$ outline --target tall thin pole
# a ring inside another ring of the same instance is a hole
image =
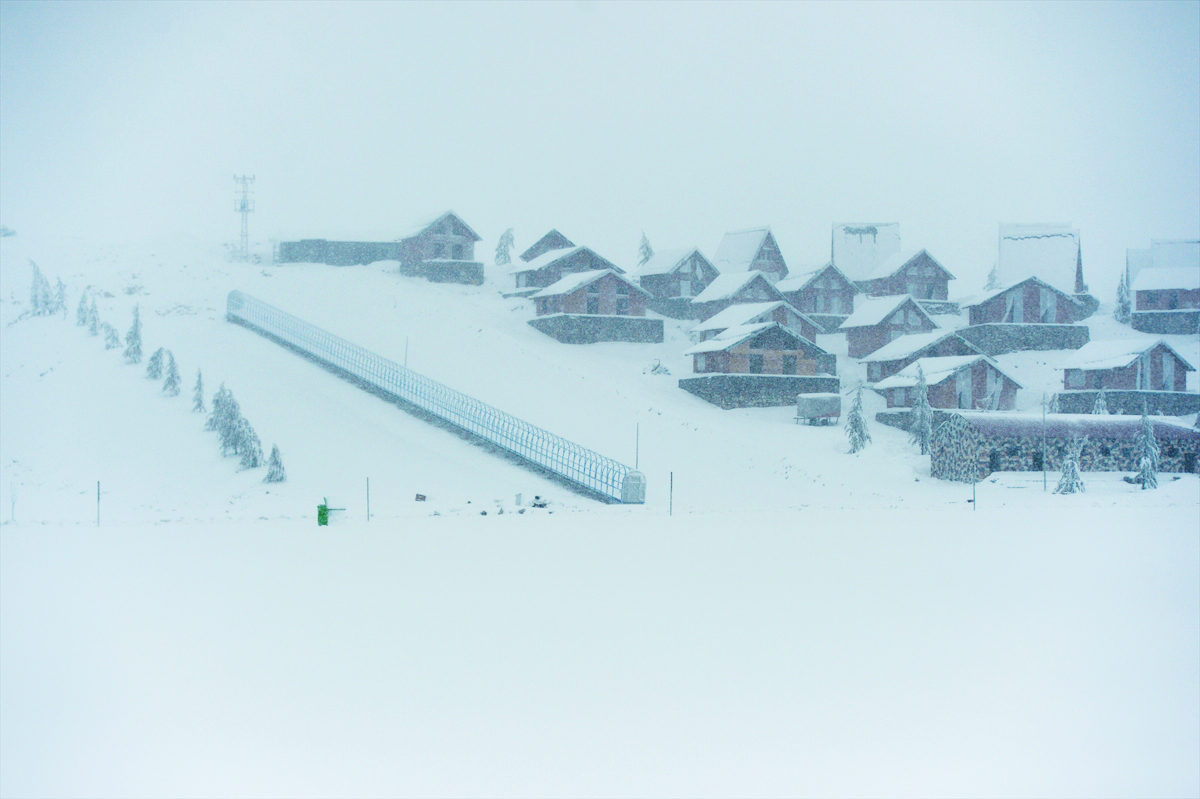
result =
[[[1046,425],[1046,412],[1047,408],[1046,397],[1046,393],[1043,391],[1043,418],[1042,422],[1043,442],[1042,455],[1043,469],[1043,487],[1044,493],[1047,489],[1047,466],[1046,462],[1047,448]]]
[[[97,518],[96,522],[98,527],[100,524],[100,481],[97,481]]]
[[[635,469],[638,469],[639,465],[640,441],[640,423],[635,424]]]
[[[669,516],[673,516],[673,472],[674,471],[670,472],[669,491]]]
[[[369,503],[370,499],[369,476],[366,479],[366,506],[367,520],[369,523],[370,517],[370,508]]]

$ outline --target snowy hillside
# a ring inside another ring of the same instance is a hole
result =
[[[1040,473],[999,474],[972,488],[936,480],[904,432],[871,423],[872,445],[849,456],[843,428],[795,426],[792,407],[723,411],[676,387],[689,372],[687,324],[668,319],[663,344],[563,345],[528,326],[533,304],[500,296],[511,278],[491,265],[485,286],[436,285],[396,274],[393,266],[234,265],[218,247],[186,242],[118,244],[0,239],[1,675],[0,794],[459,794],[1184,795],[1200,790],[1200,478],[1163,476],[1159,491],[1140,491],[1113,474],[1086,474],[1088,493],[1066,497],[1044,492]],[[225,297],[236,288],[472,396],[646,473],[646,506],[604,506],[415,418],[224,317]],[[265,445],[279,445],[289,480],[271,486],[221,454],[189,397],[201,368],[208,402],[224,382]],[[183,391],[175,398],[74,321],[81,291],[95,291],[100,318],[124,334],[138,305],[145,352],[169,348],[181,367]],[[1024,386],[1017,407],[1032,410],[1055,385],[1055,353],[1028,353],[999,359]],[[67,285],[67,316],[28,318],[30,261]],[[823,336],[847,389],[865,377],[839,337]],[[1090,321],[1093,338],[1130,335],[1102,315]],[[342,510],[326,532],[314,524],[321,498]],[[1171,337],[1182,355],[1200,366],[1200,340]],[[884,400],[863,394],[871,418]]]

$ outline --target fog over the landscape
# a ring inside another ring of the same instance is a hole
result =
[[[74,235],[123,239],[183,235],[233,241],[239,228],[232,206],[235,172],[257,175],[251,238],[395,237],[420,218],[453,207],[483,235],[485,260],[503,228],[515,227],[520,248],[552,226],[626,267],[633,264],[641,229],[659,249],[697,244],[710,255],[725,230],[769,223],[792,266],[827,260],[832,222],[899,221],[905,248],[926,247],[960,278],[951,293],[973,290],[994,261],[999,222],[1070,222],[1081,230],[1085,269],[1094,293],[1108,302],[1127,247],[1146,247],[1151,238],[1195,238],[1200,227],[1200,3],[959,4],[407,3],[32,3],[0,2],[0,222],[23,235]]]

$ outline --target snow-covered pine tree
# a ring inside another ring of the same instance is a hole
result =
[[[99,335],[99,321],[98,310],[93,296],[88,313],[88,325],[89,335],[94,336]]]
[[[986,283],[984,287],[984,291],[991,291],[1001,288],[998,275],[998,264],[994,264],[988,275]]]
[[[286,473],[282,461],[280,452],[277,445],[273,445],[268,464],[268,471],[262,482],[269,483],[276,483],[286,481]]]
[[[160,347],[151,356],[148,361],[147,366],[146,375],[148,379],[158,379],[162,377],[164,364],[165,349]]]
[[[1114,316],[1115,320],[1122,324],[1130,324],[1132,307],[1130,291],[1128,268],[1125,268],[1118,285],[1116,301],[1114,309]]]
[[[181,381],[176,362],[171,351],[167,352],[168,363],[166,373],[166,377],[161,391],[167,396],[173,397],[179,395]]]
[[[1101,388],[1098,393],[1092,410],[1092,414],[1097,415],[1108,415],[1109,413],[1107,406],[1105,393],[1103,388]]]
[[[197,376],[193,392],[193,404],[192,411],[201,413],[205,412],[204,395],[203,383],[201,370],[198,368]]]
[[[258,468],[266,464],[259,438],[248,421],[241,417],[239,421],[239,432],[238,436],[240,449],[240,466],[244,469]]]
[[[204,427],[205,431],[214,431],[218,430],[221,418],[222,411],[222,407],[226,400],[228,393],[222,382],[214,396],[212,403],[212,408],[209,417],[206,421]]]
[[[1053,493],[1058,494],[1067,494],[1086,491],[1085,486],[1082,480],[1079,469],[1079,461],[1083,446],[1086,441],[1086,437],[1082,439],[1076,437],[1068,446],[1067,453],[1062,465],[1062,471],[1059,483]]]
[[[922,367],[918,363],[918,381],[916,389],[917,394],[915,402],[910,412],[910,443],[918,445],[922,455],[928,454],[932,431],[933,413],[928,401],[928,393],[927,384]]]
[[[56,311],[51,290],[49,284],[34,261],[29,261],[32,268],[32,280],[30,294],[30,313],[35,316],[48,315]]]
[[[1135,452],[1139,465],[1139,477],[1142,481],[1142,489],[1157,488],[1157,474],[1159,467],[1160,452],[1149,416],[1144,405],[1140,429],[1135,439]],[[1151,474],[1151,480],[1148,486],[1146,482],[1146,474]]]
[[[138,305],[135,304],[131,326],[125,337],[126,345],[126,349],[124,353],[124,357],[127,363],[131,364],[140,363],[142,356],[142,352],[141,329]]]
[[[1052,414],[1057,414],[1061,413],[1059,403],[1059,397],[1058,392],[1052,395],[1050,400],[1047,413]]]
[[[121,343],[120,337],[115,328],[110,324],[105,321],[102,326],[105,342],[105,350],[119,348]]]
[[[641,239],[639,246],[639,267],[648,262],[653,257],[654,252],[646,234],[642,230]]]
[[[67,315],[66,288],[60,277],[56,277],[56,286],[54,303],[55,307],[55,311],[62,311],[65,320]]]
[[[846,426],[846,432],[851,446],[850,453],[856,453],[862,450],[871,440],[864,416],[862,405],[862,387],[859,386],[847,417]]]
[[[218,421],[217,431],[220,439],[221,455],[226,456],[232,454],[240,454],[242,450],[242,442],[240,437],[242,430],[240,423],[242,419],[240,412],[240,407],[231,392],[227,391],[221,407],[221,415]]]
[[[510,253],[514,245],[514,230],[511,227],[502,234],[497,245],[495,255],[495,265],[508,265],[511,261]]]
[[[86,326],[89,320],[88,293],[86,289],[81,294],[79,305],[77,309],[76,322],[77,326]]]

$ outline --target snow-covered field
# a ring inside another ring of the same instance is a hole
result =
[[[530,303],[499,296],[508,283],[497,268],[483,287],[441,286],[395,275],[388,267],[231,265],[217,247],[185,242],[111,245],[16,238],[0,239],[0,795],[196,794],[911,795],[1195,795],[1200,793],[1200,479],[1163,475],[1158,491],[1138,491],[1115,475],[1087,474],[1088,493],[1063,498],[1043,491],[1041,474],[1004,474],[972,487],[934,480],[903,432],[872,423],[873,445],[848,456],[843,429],[794,426],[791,408],[721,411],[675,387],[689,369],[685,325],[668,319],[664,344],[561,345],[529,327]],[[418,420],[224,318],[225,296],[238,288],[457,389],[644,471],[649,484],[645,507],[602,506]],[[279,444],[289,481],[271,486],[220,453],[189,400],[197,368],[203,369],[207,402],[224,381],[267,448]],[[173,350],[185,389],[174,399],[74,321],[83,287],[96,289],[100,317],[125,334],[134,302],[140,305],[145,352]],[[28,318],[29,259],[67,284],[68,318]],[[1053,353],[1008,356],[1026,410],[1054,387]],[[324,497],[340,509],[329,528],[316,528],[316,506]],[[1091,321],[1093,338],[1128,334],[1102,315]],[[1185,358],[1200,364],[1197,337],[1171,338]],[[518,510],[515,495],[548,497],[549,508]],[[672,375],[648,373],[657,358]]]

